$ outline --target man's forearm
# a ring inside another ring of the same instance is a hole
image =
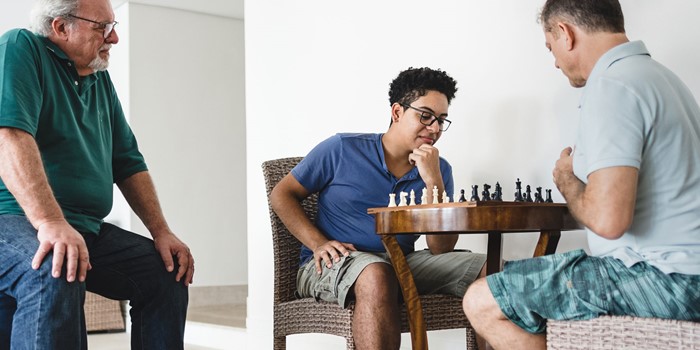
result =
[[[117,184],[131,208],[142,221],[153,237],[156,238],[160,235],[166,233],[171,233],[162,211],[156,192],[155,187],[149,173],[146,170],[132,175]]]
[[[48,182],[36,141],[29,133],[15,128],[0,128],[0,176],[8,189],[15,198],[31,223],[37,228],[45,222],[66,220],[55,198]]]

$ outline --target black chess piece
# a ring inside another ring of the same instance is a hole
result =
[[[461,194],[459,200],[460,204],[462,202],[466,202],[465,194],[465,190],[461,188],[460,193]]]
[[[495,189],[493,194],[492,195],[492,200],[497,201],[502,201],[502,188],[499,182],[497,182],[495,186]]]
[[[526,202],[533,202],[533,199],[531,195],[531,189],[530,185],[526,185],[526,188],[524,200]]]
[[[546,189],[546,197],[545,202],[549,203],[553,203],[552,197],[551,196],[552,190],[550,189]]]
[[[471,201],[475,202],[480,200],[478,194],[478,185],[472,185],[472,194],[470,200]]]
[[[490,185],[486,184],[484,184],[484,189],[482,192],[482,199],[483,201],[487,201],[491,199],[491,195],[489,190],[491,187]]]
[[[516,185],[515,199],[513,200],[516,202],[523,202],[524,200],[522,192],[521,182],[519,178],[517,178]]]
[[[543,203],[544,201],[543,197],[542,196],[542,187],[536,187],[535,198],[534,202],[537,203]]]

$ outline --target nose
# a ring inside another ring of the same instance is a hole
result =
[[[431,133],[436,134],[440,132],[440,125],[437,120],[434,120],[432,124],[431,125],[427,125],[426,127]]]
[[[111,44],[117,44],[119,41],[119,37],[116,31],[116,28],[114,28],[109,35],[105,38],[105,42]]]

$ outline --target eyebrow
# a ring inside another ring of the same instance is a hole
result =
[[[423,110],[427,111],[436,116],[441,117],[447,117],[448,115],[448,113],[444,113],[439,115],[439,116],[429,107],[425,106],[421,106],[417,108],[419,108]]]

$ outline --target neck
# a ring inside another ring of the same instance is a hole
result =
[[[584,58],[582,63],[586,80],[588,78],[598,60],[607,52],[613,48],[629,41],[625,33],[615,33],[599,32],[585,35],[581,43],[583,46]]]
[[[414,166],[408,162],[408,157],[412,150],[407,150],[402,148],[396,138],[397,136],[392,133],[391,128],[382,136],[382,144],[387,168],[395,177],[400,178],[406,173]]]

